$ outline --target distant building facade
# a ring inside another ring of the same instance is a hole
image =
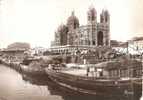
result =
[[[29,51],[29,55],[32,56],[42,56],[43,54],[47,49],[42,47],[34,47],[36,48],[31,48]]]
[[[25,56],[25,52],[29,50],[30,48],[30,44],[26,43],[18,42],[14,42],[16,43],[13,43],[9,45],[8,46],[8,47],[2,50],[3,56],[3,58],[9,60],[14,61],[18,61],[22,62]]]
[[[132,54],[139,54],[139,56],[142,52],[143,54],[143,37],[136,37],[132,38],[132,39],[128,41],[129,45],[129,52]]]
[[[95,8],[91,7],[90,7],[87,13],[87,25],[81,26],[80,25],[79,20],[75,15],[73,11],[71,15],[67,20],[67,24],[65,25],[60,25],[56,32],[55,33],[55,39],[52,43],[52,46],[60,46],[69,45],[76,46],[74,45],[87,46],[110,46],[110,16],[108,11],[106,10],[102,10],[102,13],[100,15],[100,22],[97,22],[97,13]]]
[[[19,42],[15,42],[13,43],[9,45],[8,45],[7,49],[12,50],[12,49],[16,50],[17,48],[17,50],[21,49],[26,50],[30,49],[30,44],[29,43]]]

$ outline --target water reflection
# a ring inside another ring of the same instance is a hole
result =
[[[5,66],[1,65],[0,66],[0,100],[63,100],[61,96],[55,95],[57,96],[52,96],[47,88],[48,87],[44,85],[40,85],[32,84],[30,82],[26,81],[23,80],[23,76],[22,76],[17,72]]]
[[[140,99],[135,99],[129,98],[125,96],[121,97],[121,96],[114,98],[116,97],[108,98],[103,96],[101,97],[94,96],[82,94],[79,93],[59,86],[55,83],[50,80],[47,76],[45,77],[35,77],[22,74],[20,74],[17,72],[5,66],[1,65],[0,66],[0,100],[132,100],[138,100]]]
[[[122,96],[116,97],[118,96],[114,97],[111,97],[109,98],[108,96],[108,99],[106,95],[106,97],[102,96],[103,97],[95,96],[87,95],[78,93],[78,92],[73,91],[63,87],[57,86],[59,85],[53,82],[49,79],[46,77],[45,78],[43,77],[44,78],[38,77],[32,77],[25,75],[23,75],[23,80],[27,81],[32,84],[47,86],[47,88],[51,95],[57,95],[61,96],[64,100],[130,100],[132,99],[125,96],[121,97]]]
[[[77,92],[67,89],[63,87],[59,87],[56,83],[52,82],[50,79],[46,78],[47,79],[38,77],[32,77],[24,75],[23,76],[23,80],[27,81],[32,84],[47,86],[47,90],[49,91],[51,95],[59,95],[65,100],[109,100],[106,98],[102,97],[102,99],[96,96],[86,95],[81,94]]]

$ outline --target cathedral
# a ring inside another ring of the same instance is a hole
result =
[[[80,26],[79,19],[75,16],[74,12],[72,12],[70,17],[67,20],[67,21],[66,25],[60,25],[55,33],[55,39],[52,43],[52,45],[50,49],[49,49],[52,54],[55,55],[61,55],[61,56],[67,64],[68,63],[83,63],[83,59],[85,59],[90,63],[96,63],[96,60],[101,59],[103,59],[103,55],[110,50],[110,16],[108,11],[103,9],[100,15],[100,20],[101,21],[97,22],[97,13],[95,8],[91,6],[87,12],[87,24],[82,26]],[[83,56],[84,54],[84,58]]]
[[[101,21],[97,22],[97,13],[95,8],[91,6],[87,12],[87,24],[82,26],[80,26],[79,19],[75,16],[74,12],[72,12],[70,17],[67,20],[67,21],[66,25],[60,25],[55,33],[55,39],[52,43],[52,47],[61,46],[90,46],[94,47],[101,46],[110,46],[110,16],[108,11],[104,9],[101,13],[100,16],[100,20]]]

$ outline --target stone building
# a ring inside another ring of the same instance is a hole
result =
[[[67,35],[68,29],[66,25],[61,25],[61,27],[60,25],[55,33],[55,42],[54,40],[53,46],[58,46],[67,45]]]
[[[55,33],[55,39],[56,40],[52,41],[52,45],[50,49],[50,52],[52,52],[52,54],[58,55],[62,55],[63,58],[67,60],[68,58],[68,62],[81,62],[82,58],[77,55],[77,52],[81,52],[79,54],[83,52],[97,52],[99,56],[102,55],[101,53],[109,50],[110,46],[110,15],[108,11],[104,9],[101,13],[100,16],[100,20],[98,23],[97,18],[97,13],[95,8],[94,7],[90,7],[87,12],[87,24],[85,25],[80,26],[79,20],[72,11],[71,16],[68,17],[66,25],[60,25]],[[92,53],[88,53],[88,61],[90,58],[90,61],[95,62],[95,58],[102,58],[91,54]],[[92,62],[88,62],[90,63]]]
[[[108,11],[106,10],[102,10],[102,13],[100,15],[100,22],[97,22],[97,13],[95,8],[91,7],[90,7],[87,13],[87,25],[80,26],[79,20],[75,15],[73,11],[71,15],[67,20],[67,24],[65,25],[60,25],[56,32],[55,33],[55,39],[52,44],[52,46],[57,46],[70,45],[74,46],[76,45],[85,46],[109,46],[110,44],[110,33],[109,35],[110,29],[110,16]]]
[[[3,58],[9,60],[13,61],[17,61],[22,62],[25,56],[25,52],[29,50],[30,48],[30,44],[28,43],[18,42],[14,42],[16,43],[13,43],[7,46],[8,47],[2,50]]]
[[[129,53],[135,55],[141,55],[143,52],[143,37],[134,37],[130,40],[128,40]]]

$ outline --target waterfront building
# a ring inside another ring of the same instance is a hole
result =
[[[119,54],[125,54],[129,53],[128,50],[128,42],[124,42],[115,40],[111,40],[110,43],[110,44],[112,48],[113,49]]]
[[[143,37],[136,37],[132,38],[132,39],[128,41],[129,45],[129,49],[130,47],[129,52],[132,54],[136,54],[141,55],[142,52],[143,54]]]
[[[95,8],[91,6],[87,12],[87,24],[82,26],[80,26],[79,20],[76,16],[74,12],[72,12],[70,17],[67,20],[67,21],[66,25],[60,25],[55,33],[55,39],[56,40],[52,41],[52,46],[50,49],[51,52],[58,55],[60,54],[68,56],[66,55],[68,54],[73,56],[69,58],[75,58],[74,62],[75,60],[78,61],[77,59],[81,57],[74,57],[77,56],[77,53],[90,52],[95,52],[98,50],[99,55],[101,55],[101,52],[104,51],[108,50],[110,47],[110,15],[108,11],[108,10],[103,9],[100,15],[100,22],[97,21],[97,13]],[[88,58],[92,59],[96,57],[90,57],[94,55],[88,55],[89,57]],[[71,62],[73,61],[69,61]]]
[[[27,51],[27,54],[30,56],[43,56],[43,54],[47,49],[43,47],[37,47],[29,49],[29,51]]]
[[[30,49],[30,44],[29,43],[19,42],[15,42],[7,46],[7,49],[23,49],[27,50]]]
[[[2,55],[3,59],[13,61],[18,61],[22,62],[25,56],[26,56],[25,53],[27,51],[30,49],[30,44],[26,43],[17,42],[13,43],[7,46],[8,47],[2,50]]]

